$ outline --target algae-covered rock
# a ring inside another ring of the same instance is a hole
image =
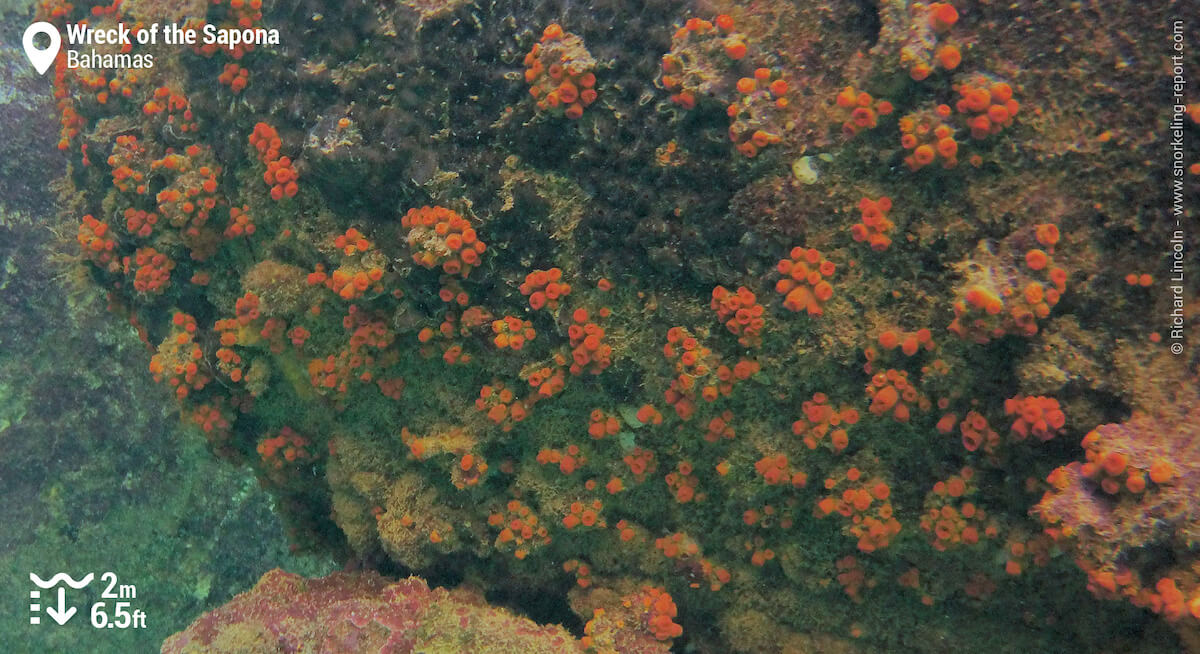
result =
[[[489,607],[481,598],[464,592],[430,588],[419,578],[391,581],[372,573],[334,573],[324,578],[307,579],[275,569],[265,574],[253,588],[197,619],[189,628],[168,638],[161,649],[164,654],[235,654],[277,652],[478,652],[483,654],[584,652],[579,642],[561,627],[541,626],[502,609]]]
[[[853,644],[869,651],[1114,650],[1133,632],[1146,649],[1175,647],[1163,623],[1131,603],[1101,602],[1030,509],[1089,432],[1155,402],[1137,375],[1187,379],[1198,365],[1195,352],[1170,354],[1198,332],[1195,312],[1172,318],[1175,274],[1200,279],[1195,262],[1163,253],[1173,240],[1194,251],[1196,233],[1177,236],[1160,212],[1171,203],[1159,148],[1165,4],[882,2],[554,3],[500,0],[494,2],[188,3],[75,6],[46,5],[43,18],[105,25],[194,12],[196,22],[281,30],[280,43],[238,48],[155,49],[156,67],[140,76],[59,70],[51,155],[68,160],[56,187],[66,225],[60,235],[68,277],[105,292],[112,309],[140,332],[152,373],[218,456],[250,465],[272,496],[295,544],[379,570],[405,569],[447,585],[466,580],[546,620],[593,625],[598,641],[621,643],[627,611],[661,643],[704,651],[785,651]],[[621,607],[580,604],[577,617],[566,612],[569,588],[621,588]],[[1173,582],[1190,602],[1200,584],[1183,574]]]

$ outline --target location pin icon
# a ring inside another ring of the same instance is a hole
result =
[[[25,30],[23,38],[23,46],[27,57],[39,74],[44,74],[53,64],[61,47],[61,36],[55,26],[47,22],[35,22]],[[50,40],[49,46],[43,50],[35,47],[34,39],[39,34],[45,34]]]

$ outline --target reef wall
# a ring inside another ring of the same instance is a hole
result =
[[[1190,439],[1196,424],[1158,431],[1138,415],[1163,409],[1169,389],[1196,387],[1197,349],[1170,354],[1172,236],[1162,139],[1170,118],[1163,100],[1167,6],[1154,3],[753,3],[307,2],[231,1],[44,4],[42,15],[61,24],[87,16],[93,24],[169,21],[280,29],[278,46],[158,48],[151,71],[55,70],[62,150],[70,161],[59,195],[78,263],[154,350],[146,365],[220,457],[252,464],[277,498],[294,542],[388,571],[418,572],[439,584],[470,583],[540,619],[572,622],[586,645],[605,652],[640,634],[702,651],[1154,651],[1194,642],[1200,611],[1196,543],[1167,536],[1131,539],[1080,523],[1069,534],[1049,507],[1068,491],[1136,515],[1170,496],[1183,524],[1193,520],[1192,466],[1157,475],[1158,459],[1107,446],[1124,430]],[[1093,468],[1057,470],[1079,456],[1082,438]],[[1199,337],[1194,308],[1181,320],[1188,340]],[[1190,252],[1198,245],[1194,228],[1180,238]],[[554,607],[566,597],[577,619]]]

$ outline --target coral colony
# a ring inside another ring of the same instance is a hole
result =
[[[706,651],[921,651],[898,621],[964,651],[985,651],[1005,629],[1029,651],[1063,651],[1060,637],[1087,638],[1090,651],[1139,646],[1107,630],[1082,636],[1066,624],[1087,590],[1114,616],[1138,606],[1159,617],[1157,637],[1200,643],[1200,467],[1195,362],[1169,356],[1151,320],[1158,282],[1153,258],[1111,254],[1151,224],[1120,223],[1128,191],[1075,187],[1080,174],[1105,187],[1131,161],[1144,126],[1115,131],[1130,115],[1096,104],[1062,115],[1093,78],[1038,74],[1005,11],[970,2],[882,3],[873,39],[841,46],[860,3],[834,3],[828,14],[781,3],[686,16],[653,2],[615,43],[614,25],[510,2],[513,14],[471,18],[461,2],[326,6],[322,20],[259,0],[213,0],[180,7],[192,26],[280,27],[280,45],[210,44],[155,50],[154,68],[127,72],[56,66],[53,84],[70,171],[59,189],[64,210],[78,223],[78,261],[147,345],[147,367],[218,456],[250,465],[276,497],[294,545],[485,589],[560,598],[579,618],[578,632],[532,625],[469,594],[362,574],[306,581],[278,573],[168,642],[167,651],[236,651],[239,637],[369,643],[383,651],[419,651],[431,630],[461,630],[462,643],[505,638],[521,651],[666,652],[673,643],[710,643]],[[153,22],[147,4],[45,1],[40,14],[57,25]],[[1085,62],[1104,46],[1081,36],[1064,57]],[[1130,24],[1159,24],[1152,8],[1128,8]],[[1054,17],[1060,32],[1093,17]]]

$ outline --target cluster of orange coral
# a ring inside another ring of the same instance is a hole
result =
[[[1085,463],[1078,468],[1083,476],[1099,483],[1100,488],[1110,495],[1117,495],[1122,488],[1135,495],[1144,492],[1150,484],[1159,485],[1169,483],[1176,475],[1174,464],[1165,458],[1161,458],[1150,461],[1142,460],[1132,461],[1127,453],[1116,451],[1106,451],[1102,448],[1099,433],[1094,430],[1083,437],[1081,445],[1085,450]],[[1066,480],[1065,469],[1060,467],[1056,469],[1048,476],[1047,481],[1053,487],[1062,488]]]
[[[538,516],[525,504],[514,498],[508,501],[503,511],[496,511],[490,514],[488,520],[489,526],[500,529],[493,543],[498,550],[512,548],[514,556],[518,559],[524,559],[531,549],[549,544],[551,540],[547,529],[541,524]]]
[[[540,363],[534,363],[527,366],[522,369],[519,376],[527,381],[531,387],[535,389],[538,393],[529,399],[530,407],[539,400],[552,397],[562,391],[565,386],[565,378],[563,370],[566,360],[565,356],[557,352],[550,360],[550,365],[544,365]]]
[[[664,356],[673,363],[676,376],[664,394],[665,401],[673,407],[680,419],[689,420],[695,412],[697,395],[706,402],[711,403],[721,396],[728,396],[732,391],[735,382],[747,379],[759,371],[757,362],[747,359],[740,360],[732,369],[720,362],[720,358],[701,343],[684,327],[672,327],[667,334],[667,342],[663,348]]]
[[[644,619],[647,626],[659,640],[668,640],[680,636],[682,632],[682,627],[672,621],[678,615],[677,608],[670,595],[663,589],[651,587],[645,587],[641,596],[641,605],[644,612]]]
[[[375,293],[383,293],[383,287],[381,283],[383,272],[382,268],[364,262],[362,256],[371,250],[372,244],[356,228],[349,228],[344,234],[336,236],[333,245],[345,258],[344,263],[330,274],[326,274],[324,264],[318,264],[316,270],[307,276],[308,285],[324,285],[344,300],[353,300],[361,297],[369,290]]]
[[[302,326],[296,326],[287,332],[287,336],[293,345],[298,348],[302,346],[307,340],[311,336],[311,332],[306,328]]]
[[[787,95],[789,87],[779,70],[760,67],[754,70],[753,76],[740,78],[735,86],[740,97],[727,107],[727,114],[731,121],[728,133],[738,152],[749,158],[754,158],[764,147],[782,141],[780,132],[786,122],[782,111],[788,107]]]
[[[1156,583],[1154,592],[1145,591],[1137,597],[1137,603],[1165,616],[1169,620],[1175,621],[1187,615],[1196,620],[1200,620],[1200,593],[1194,588],[1192,597],[1188,599],[1178,587],[1175,579],[1170,577],[1161,577]]]
[[[222,72],[218,77],[218,81],[221,85],[228,86],[234,94],[238,94],[246,88],[249,82],[249,70],[234,63],[227,63]]]
[[[745,35],[736,31],[733,17],[723,14],[710,21],[693,17],[677,30],[672,39],[671,50],[662,57],[659,85],[670,93],[672,102],[686,110],[694,108],[701,97],[714,97],[727,102],[726,112],[730,120],[728,135],[739,153],[747,157],[755,157],[764,147],[781,141],[783,133],[795,124],[787,113],[789,85],[780,69],[746,65],[744,60],[752,60]],[[737,74],[746,74],[736,80]]]
[[[1055,224],[1039,224],[1034,229],[1035,238],[1041,246],[1027,249],[1020,263],[1024,265],[1024,269],[1011,276],[1003,288],[998,289],[978,284],[967,287],[961,299],[954,304],[955,318],[947,328],[960,337],[983,344],[1009,333],[1030,336],[1038,332],[1037,320],[1046,318],[1065,292],[1068,275],[1065,269],[1054,265],[1051,256],[1060,237],[1060,232]]]
[[[605,529],[607,525],[600,512],[604,506],[601,500],[595,499],[588,506],[579,501],[572,502],[569,506],[569,512],[562,520],[562,524],[568,529],[573,529],[579,526]]]
[[[856,557],[852,555],[848,555],[839,559],[835,563],[835,567],[838,572],[835,579],[842,587],[844,593],[856,603],[862,600],[860,593],[864,585],[869,585],[866,576],[865,570],[859,566]]]
[[[913,171],[917,171],[938,161],[945,170],[957,166],[959,145],[954,136],[954,129],[943,122],[951,116],[950,106],[942,104],[932,112],[926,111],[905,115],[898,123],[901,134],[901,145],[910,152],[904,157],[904,163]]]
[[[116,243],[112,236],[108,224],[89,214],[84,216],[78,228],[77,239],[84,257],[94,262],[103,268],[109,268],[109,263],[115,263],[113,251]]]
[[[701,75],[699,71],[689,69],[693,61],[692,51],[700,52],[708,59],[739,61],[745,58],[748,52],[745,35],[735,31],[734,19],[730,16],[723,14],[710,21],[694,17],[688,19],[675,33],[672,40],[672,51],[662,56],[659,82],[664,89],[671,93],[670,100],[684,109],[691,109],[695,107],[700,91]],[[687,56],[681,53],[689,51]]]
[[[110,168],[114,186],[123,192],[134,191],[138,194],[144,194],[148,191],[145,183],[145,174],[142,169],[146,156],[145,149],[134,135],[120,135],[115,138],[114,144],[107,162]]]
[[[106,78],[104,74],[85,70],[76,70],[76,75],[81,87],[96,91],[94,98],[98,105],[107,105],[110,99],[123,98],[131,98],[135,88],[143,78],[139,78],[138,71],[134,70],[115,71],[111,74],[111,78]],[[144,27],[139,24],[131,27],[130,32],[135,36],[144,31]],[[132,44],[122,44],[120,50],[124,53],[132,52]]]
[[[398,400],[402,397],[406,382],[402,377],[385,378],[381,377],[375,380],[377,386],[383,396],[393,400]]]
[[[817,392],[802,404],[804,417],[793,422],[792,427],[793,434],[801,437],[807,448],[811,450],[824,443],[825,435],[829,436],[828,446],[835,452],[844,450],[849,442],[847,430],[841,425],[855,425],[859,419],[859,412],[850,406],[844,405],[835,410],[824,393]]]
[[[167,384],[174,389],[177,397],[182,398],[187,396],[190,391],[203,389],[212,379],[199,366],[204,354],[194,339],[198,325],[193,317],[182,312],[176,312],[173,316],[171,330],[158,347],[149,364],[149,370],[156,382],[162,382],[165,378]]]
[[[960,96],[955,107],[958,112],[967,116],[967,123],[973,138],[982,139],[998,133],[1011,124],[1020,107],[1019,103],[1013,98],[1013,91],[1009,84],[992,80],[979,73],[953,86]]]
[[[583,308],[577,308],[572,315],[572,323],[568,328],[569,345],[571,349],[572,362],[570,368],[571,374],[576,375],[586,372],[598,374],[610,366],[612,350],[611,346],[603,341],[605,334],[604,328],[589,320],[589,312]],[[601,310],[601,315],[607,315],[607,310]],[[550,284],[555,282],[549,282],[545,288],[549,289]]]
[[[452,302],[464,307],[468,305],[470,301],[470,295],[463,289],[458,279],[444,274],[439,276],[439,282],[441,286],[438,293],[439,300],[448,304]],[[469,311],[480,316],[487,313],[488,317],[487,320],[491,320],[491,314],[480,307],[472,307]],[[476,323],[482,325],[486,321]],[[464,318],[468,317],[464,312]]]
[[[700,480],[693,474],[694,469],[690,461],[681,461],[677,463],[676,470],[669,473],[665,476],[667,486],[675,500],[680,503],[687,503],[695,499],[699,501],[703,500],[704,494],[697,494],[696,489]]]
[[[685,533],[681,532],[676,532],[656,539],[654,543],[655,548],[665,556],[670,559],[686,558],[700,555],[700,546],[695,540]]]
[[[202,261],[214,252],[220,241],[220,235],[205,227],[220,198],[217,194],[217,175],[221,173],[218,167],[209,164],[212,160],[212,151],[194,144],[187,147],[183,154],[171,153],[150,163],[150,169],[174,178],[155,195],[158,212],[173,228],[179,229],[184,242],[191,250],[191,258]]]
[[[1006,551],[1005,572],[1010,575],[1015,576],[1019,575],[1031,565],[1042,567],[1049,563],[1051,552],[1051,540],[1046,534],[1039,534],[1026,539],[1019,534],[1010,535],[1006,544]]]
[[[461,454],[451,471],[451,482],[456,488],[461,489],[477,485],[481,482],[489,467],[484,457],[476,453],[466,452]]]
[[[877,343],[863,348],[866,361],[863,366],[864,373],[873,374],[881,367],[886,369],[889,361],[894,365],[899,357],[893,355],[897,352],[905,357],[913,357],[922,350],[931,351],[937,348],[930,329],[922,328],[915,331],[906,331],[898,329],[885,329],[878,334]],[[943,359],[935,359],[928,364],[921,367],[922,375],[944,375],[950,370]]]
[[[932,339],[932,331],[926,328],[922,328],[912,332],[888,329],[880,333],[877,339],[880,347],[886,351],[894,350],[898,347],[905,356],[914,356],[922,347],[927,350],[933,350],[935,345]]]
[[[589,424],[588,431],[590,436],[594,439],[602,439],[606,436],[612,436],[617,434],[620,430],[620,423],[616,416],[607,414],[602,410],[598,408],[592,411],[589,416]]]
[[[527,274],[519,289],[522,294],[529,297],[530,308],[538,311],[544,307],[553,310],[557,308],[559,300],[569,295],[571,291],[571,286],[562,281],[562,272],[560,268],[555,267],[547,270],[535,270]]]
[[[958,474],[937,482],[926,496],[924,505],[926,513],[920,519],[921,529],[930,535],[932,547],[941,552],[963,545],[970,546],[978,543],[985,538],[995,538],[998,534],[998,527],[989,518],[985,511],[967,498],[975,494],[978,489],[974,482],[975,470],[965,466]]]
[[[807,473],[800,470],[793,471],[786,454],[766,455],[755,463],[755,469],[767,485],[776,485],[789,484],[795,488],[801,488],[807,485]]]
[[[56,58],[54,85],[56,101],[56,107],[59,113],[60,131],[60,139],[56,147],[61,151],[65,151],[70,147],[70,143],[79,135],[80,128],[85,125],[85,121],[72,104],[66,85],[67,62],[65,57]]]
[[[762,343],[761,333],[765,323],[763,306],[757,302],[755,294],[745,287],[739,287],[735,294],[722,286],[716,286],[712,292],[711,307],[730,332],[738,337],[738,342],[746,347],[759,347]]]
[[[891,114],[893,110],[893,106],[889,101],[875,98],[865,91],[856,90],[853,86],[847,86],[835,97],[835,103],[839,110],[838,114],[842,121],[842,132],[847,136],[853,136],[862,130],[873,129],[878,125],[878,117]]]
[[[1127,274],[1124,278],[1127,285],[1132,286],[1148,287],[1152,285],[1154,281],[1153,276],[1147,273],[1140,274],[1133,272]]]
[[[860,222],[851,226],[851,235],[855,242],[867,242],[874,251],[884,251],[889,247],[892,241],[888,235],[895,224],[886,216],[892,207],[892,200],[886,196],[882,196],[876,200],[872,200],[865,196],[859,201],[858,207],[861,213]]]
[[[191,414],[191,422],[199,427],[204,434],[211,439],[219,440],[228,433],[231,423],[220,407],[208,404],[200,404]]]
[[[248,204],[241,207],[230,207],[229,212],[229,221],[224,233],[226,238],[234,238],[242,236],[250,236],[255,233],[256,227],[250,214]]]
[[[168,87],[164,86],[156,89],[153,95],[153,99],[147,101],[142,108],[143,114],[147,116],[155,116],[161,114],[166,114],[165,122],[168,129],[184,134],[197,131],[198,127],[187,97],[181,93],[175,93]]]
[[[702,582],[707,582],[710,590],[716,592],[731,580],[732,576],[726,568],[718,566],[708,559],[703,557],[699,543],[688,534],[679,531],[656,539],[654,543],[656,549],[669,559],[675,560],[677,569],[686,570],[689,577],[694,579],[688,586],[694,589],[700,588]],[[627,528],[622,526],[618,522],[618,528]]]
[[[493,341],[497,348],[504,349],[521,350],[526,342],[531,341],[535,338],[536,334],[531,322],[527,320],[522,320],[514,316],[506,316],[501,319],[494,320],[491,325],[494,336]]]
[[[947,2],[933,2],[928,7],[928,21],[933,28],[940,33],[949,30],[953,25],[957,23],[959,16],[955,7]]]
[[[968,412],[960,424],[960,430],[963,446],[969,452],[974,452],[981,448],[987,453],[993,453],[1000,442],[1000,437],[990,426],[986,418],[977,411],[972,410]]]
[[[505,387],[503,383],[497,381],[482,387],[480,391],[480,395],[475,402],[476,409],[486,413],[488,420],[495,424],[500,425],[503,431],[510,431],[515,424],[524,420],[527,415],[527,407],[525,402],[514,397],[512,391]]]
[[[418,209],[410,209],[402,218],[402,226],[410,230],[407,236],[407,242],[411,250],[413,261],[423,267],[431,269],[439,266],[448,275],[459,275],[465,279],[472,269],[479,264],[481,255],[486,251],[486,245],[481,241],[467,219],[447,208],[425,206]]]
[[[792,248],[787,259],[781,259],[775,268],[782,277],[775,285],[776,292],[784,296],[784,307],[794,312],[805,311],[811,316],[819,316],[823,314],[823,305],[833,296],[833,288],[828,280],[836,271],[836,265],[827,259],[816,249],[799,246]]]
[[[1044,442],[1050,440],[1061,432],[1065,424],[1065,415],[1056,399],[1042,396],[1024,396],[1018,395],[1004,401],[1005,414],[1016,416],[1011,427],[1012,439],[1020,441],[1032,435]]]
[[[247,326],[261,317],[260,306],[261,303],[259,297],[254,293],[248,291],[235,300],[235,317],[234,322],[239,326]]]
[[[285,342],[284,338],[287,327],[286,321],[277,317],[269,317],[264,320],[261,328],[259,331],[259,336],[268,343],[270,351],[275,354],[283,353],[285,346]],[[252,295],[252,293],[247,293],[247,295]],[[257,316],[257,308],[255,313]]]
[[[746,545],[747,549],[752,552],[750,560],[751,564],[757,567],[764,567],[768,561],[774,560],[776,555],[773,549],[764,547],[764,542],[762,538],[756,538],[753,543],[747,542]]]
[[[85,125],[85,121],[72,102],[68,89],[66,75],[68,71],[66,57],[58,57],[55,62],[55,69],[53,85],[60,125],[60,139],[57,144],[57,148],[61,151],[67,150],[72,142],[79,134],[80,128]]]
[[[162,294],[170,282],[171,272],[175,267],[175,262],[166,255],[151,247],[137,249],[133,257],[125,256],[122,260],[125,275],[133,273],[133,287],[137,292],[149,294]]]
[[[581,117],[585,108],[597,100],[596,79],[594,72],[595,63],[584,47],[582,40],[577,35],[566,32],[555,22],[545,28],[541,39],[524,58],[525,71],[524,76],[530,87],[530,94],[536,99],[538,110],[559,112],[570,119],[577,119]]]
[[[375,381],[378,361],[375,354],[387,348],[394,340],[395,336],[381,317],[360,309],[352,304],[342,322],[344,329],[350,332],[346,347],[335,354],[309,361],[308,370],[312,386],[322,393],[332,392],[338,400],[344,396],[349,388],[349,382],[354,379],[364,383]]]
[[[949,30],[957,23],[959,16],[955,7],[947,2],[935,2],[927,5],[919,2],[912,4],[911,11],[919,29],[930,29],[933,34],[929,41],[933,43],[932,59],[910,47],[904,48],[901,53],[901,63],[908,65],[910,77],[916,81],[922,81],[932,74],[935,65],[946,70],[954,70],[961,62],[962,55],[959,46],[947,38]]]
[[[577,445],[571,444],[566,447],[565,451],[554,448],[543,448],[537,453],[536,461],[542,465],[557,465],[560,471],[565,475],[571,475],[587,462],[587,457],[582,454],[580,449]]]
[[[283,468],[286,463],[304,462],[313,458],[313,454],[309,450],[310,441],[285,425],[277,435],[270,437],[265,437],[258,443],[257,450],[261,457],[264,464],[277,469]]]
[[[618,531],[619,538],[623,542],[629,542],[638,536],[638,532],[628,520],[622,519],[616,523],[615,527]]]
[[[221,347],[216,350],[215,354],[218,360],[217,367],[222,372],[233,382],[237,383],[242,381],[244,373],[241,366],[243,362],[241,356],[231,347],[239,343],[240,324],[238,319],[222,319],[215,322],[214,329],[220,333],[220,341]],[[241,303],[242,299],[237,300]]]
[[[1046,479],[1050,486],[1034,510],[1046,525],[1043,534],[1074,554],[1076,564],[1088,574],[1088,590],[1101,598],[1125,600],[1163,616],[1168,621],[1191,631],[1200,619],[1200,583],[1193,544],[1183,535],[1195,532],[1195,467],[1197,444],[1193,434],[1197,411],[1194,395],[1184,395],[1152,413],[1137,412],[1124,423],[1097,426],[1081,440],[1086,458],[1055,469]],[[1157,553],[1151,557],[1141,556],[1148,551]]]
[[[870,552],[887,547],[895,535],[899,533],[902,525],[893,517],[894,509],[888,499],[890,495],[890,486],[880,478],[865,478],[859,468],[851,467],[842,475],[825,479],[825,487],[831,493],[818,502],[814,513],[819,519],[836,512],[851,521],[842,528],[845,533],[857,539],[857,546],[860,551]],[[838,486],[843,486],[844,481],[844,487],[841,492],[837,492]]]
[[[258,122],[247,140],[255,150],[259,158],[266,166],[263,176],[264,183],[269,187],[272,199],[278,201],[286,197],[290,198],[295,196],[299,190],[296,181],[298,177],[290,158],[280,154],[282,142],[276,130],[271,126],[263,122]]]
[[[736,437],[736,432],[731,423],[734,414],[729,410],[725,410],[719,415],[712,417],[707,425],[704,437],[707,442],[716,442],[722,438],[730,440]]]
[[[657,465],[654,453],[650,450],[640,447],[636,447],[623,457],[623,461],[634,476],[635,480],[640,483],[644,481],[647,475],[652,474],[656,469]],[[646,420],[642,420],[644,416],[639,412],[638,419],[647,422],[653,420],[654,416],[645,415]],[[657,415],[657,419],[661,423],[661,415]]]
[[[928,398],[909,382],[907,371],[892,369],[874,374],[866,389],[867,395],[872,400],[868,410],[874,415],[881,416],[889,414],[899,422],[908,422],[913,408],[923,412],[929,410],[932,405]]]
[[[593,609],[592,617],[585,625],[581,645],[589,651],[602,652],[667,652],[669,647],[668,641],[682,633],[682,628],[672,622],[677,610],[669,595],[662,589],[644,587]]]
[[[756,569],[761,567],[767,564],[768,560],[775,560],[775,551],[768,547],[764,547],[764,542],[762,538],[756,538],[754,542],[746,541],[745,544],[746,551],[750,551],[750,565],[754,565]]]
[[[573,573],[576,578],[576,584],[582,588],[588,588],[591,584],[591,568],[587,563],[577,559],[569,559],[563,563],[562,567],[563,571],[570,574]]]
[[[760,510],[752,508],[743,512],[743,523],[748,526],[757,526],[761,529],[766,529],[776,525],[779,529],[791,529],[795,524],[795,508],[798,503],[795,497],[787,499],[782,511],[772,504],[764,504]]]
[[[341,251],[346,256],[350,256],[368,251],[373,246],[370,242],[360,231],[355,228],[351,227],[343,234],[337,236],[334,240],[334,247]]]

